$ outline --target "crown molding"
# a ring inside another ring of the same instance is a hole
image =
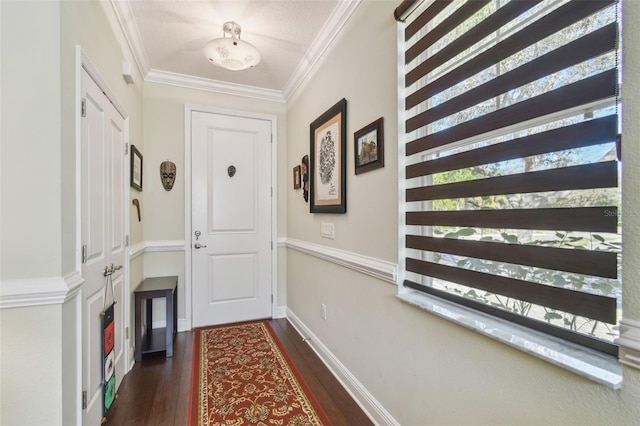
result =
[[[149,60],[141,38],[140,33],[133,15],[133,12],[129,1],[115,0],[110,0],[118,21],[131,51],[135,62],[143,80],[150,70]]]
[[[285,103],[285,98],[281,91],[238,84],[175,73],[159,70],[151,69],[145,77],[145,81],[182,87],[219,93],[246,97],[264,100]]]
[[[152,69],[149,62],[129,1],[111,0],[111,4],[140,73],[144,81],[200,90],[284,103],[289,100],[314,68],[324,59],[324,55],[362,1],[363,0],[340,1],[302,59],[285,85],[282,91],[238,84]]]
[[[324,58],[324,54],[332,44],[335,39],[349,20],[359,5],[361,4],[362,0],[354,0],[352,1],[340,1],[307,51],[294,72],[285,85],[283,89],[284,98],[288,101],[292,98],[296,91],[307,77],[313,68],[320,64]]]
[[[619,361],[628,366],[640,369],[640,321],[635,321],[626,319],[620,320],[620,337],[615,341],[619,346]]]

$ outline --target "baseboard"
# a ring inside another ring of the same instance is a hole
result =
[[[274,314],[274,319],[286,318],[287,314],[287,307],[285,306],[278,306],[276,309],[275,316]]]
[[[286,308],[287,319],[298,331],[303,336],[308,339],[307,341],[310,346],[327,367],[372,421],[378,425],[400,425],[393,417],[373,396],[324,344],[311,331],[289,308]]]

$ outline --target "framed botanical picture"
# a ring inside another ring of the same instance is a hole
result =
[[[309,170],[310,196],[311,200],[310,207],[310,213],[346,213],[346,99],[343,98],[310,124],[310,159]]]
[[[131,145],[131,154],[130,177],[130,186],[139,191],[142,191],[143,161],[143,157],[139,150],[133,145]]]
[[[381,117],[373,122],[354,133],[354,145],[355,175],[372,170],[384,167],[384,139],[383,118]]]
[[[300,189],[301,187],[301,167],[302,166],[298,165],[293,168],[293,188],[296,189]]]

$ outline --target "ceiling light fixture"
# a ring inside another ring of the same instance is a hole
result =
[[[242,70],[256,66],[261,61],[261,56],[257,49],[251,44],[240,39],[241,27],[236,23],[231,21],[224,24],[223,29],[224,34],[222,38],[213,39],[207,43],[204,49],[205,54],[210,62],[216,65],[229,70]],[[228,34],[230,38],[225,37]]]

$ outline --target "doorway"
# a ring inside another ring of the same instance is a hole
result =
[[[81,274],[85,281],[82,287],[82,354],[83,424],[100,424],[102,416],[103,390],[103,377],[101,314],[105,306],[110,304],[112,296],[116,303],[114,309],[115,337],[113,343],[113,355],[109,372],[115,372],[115,389],[119,386],[126,371],[125,315],[127,310],[125,275],[126,230],[125,215],[125,150],[126,131],[125,120],[99,86],[83,67],[81,74],[81,95],[82,103],[80,161],[81,232],[82,258]],[[113,265],[118,268],[111,276],[114,291],[108,290],[104,269]]]
[[[189,111],[191,176],[190,225],[188,229],[191,272],[191,292],[192,324],[195,327],[273,317],[274,296],[274,237],[272,183],[272,136],[274,132],[274,118],[239,113],[203,111],[194,109]]]

